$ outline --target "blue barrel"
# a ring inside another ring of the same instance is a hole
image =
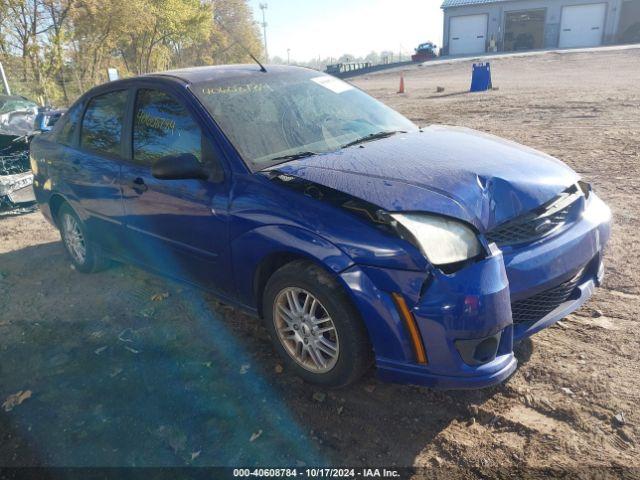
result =
[[[472,78],[471,83],[470,92],[476,92],[485,91],[492,88],[491,71],[489,61],[484,63],[473,63]]]

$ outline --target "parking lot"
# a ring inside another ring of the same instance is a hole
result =
[[[204,294],[125,265],[89,276],[74,271],[65,257],[58,233],[37,213],[0,218],[0,403],[22,391],[21,403],[0,408],[0,465],[316,465],[320,464],[424,466],[470,478],[502,470],[507,477],[512,468],[556,469],[587,473],[587,467],[639,467],[640,337],[638,333],[640,228],[640,48],[594,52],[554,53],[491,60],[495,90],[469,95],[471,61],[409,68],[404,71],[406,94],[397,95],[399,71],[354,78],[354,83],[422,125],[436,123],[469,126],[538,148],[565,161],[589,181],[614,212],[614,229],[606,260],[605,284],[585,307],[518,347],[519,369],[504,385],[481,391],[445,392],[377,382],[373,370],[364,380],[344,390],[327,391],[307,385],[282,368],[260,323]]]

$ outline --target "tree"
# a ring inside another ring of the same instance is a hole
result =
[[[156,70],[169,68],[172,63],[172,50],[182,50],[184,44],[188,45],[204,40],[207,27],[211,20],[209,5],[201,4],[199,0],[127,0],[123,14],[125,31],[120,34],[117,39],[118,50],[129,71],[136,74],[141,74]]]
[[[69,50],[70,62],[73,66],[72,71],[79,91],[83,91],[91,86],[107,79],[99,74],[109,66],[118,67],[122,70],[125,70],[119,56],[114,55],[117,51],[117,38],[125,34],[127,22],[123,16],[126,0],[75,0],[70,13],[70,33]]]
[[[390,63],[394,62],[394,52],[392,51],[384,51],[380,52],[380,57],[381,63]]]
[[[69,98],[66,83],[64,68],[64,56],[63,52],[65,41],[65,26],[71,6],[71,0],[43,0],[43,7],[50,21],[49,40],[50,49],[48,57],[50,58],[49,76],[54,76],[58,79],[63,95],[63,100],[65,104],[69,104]]]
[[[357,60],[355,56],[350,54],[342,54],[338,59],[337,63],[348,63],[353,62]]]
[[[377,64],[380,63],[380,56],[377,52],[373,51],[371,51],[364,59],[365,62],[369,62],[373,64]]]
[[[250,58],[248,51],[259,57],[262,51],[260,36],[247,0],[1,0],[0,5],[0,56],[16,93],[65,105],[87,89],[106,80],[107,67],[116,67],[123,77],[173,68],[212,64],[248,62]]]
[[[219,0],[213,1],[209,0],[208,4],[211,6],[212,18],[213,22],[206,41],[202,45],[198,45],[199,52],[195,52],[190,60],[192,64],[222,64],[252,62],[249,52],[258,58],[262,56],[262,47],[259,30],[253,19],[251,11],[246,0]]]

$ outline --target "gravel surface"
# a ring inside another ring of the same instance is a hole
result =
[[[359,77],[353,82],[422,125],[437,123],[469,126],[539,148],[567,162],[595,187],[614,212],[614,231],[608,252],[605,284],[585,307],[518,347],[519,370],[503,385],[482,391],[444,392],[378,382],[373,373],[348,389],[327,391],[304,384],[280,365],[259,322],[196,291],[124,265],[95,275],[83,275],[70,268],[55,230],[37,213],[0,218],[0,402],[10,401],[0,412],[0,465],[219,465],[312,464],[425,466],[444,477],[510,476],[527,467],[546,474],[552,468],[587,477],[599,466],[603,476],[639,475],[640,337],[637,332],[640,295],[637,268],[639,261],[640,50],[537,55],[492,60],[494,91],[469,95],[470,62],[407,68],[404,74],[407,94],[397,95],[398,72]]]

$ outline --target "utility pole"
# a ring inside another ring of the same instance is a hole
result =
[[[290,48],[287,48],[287,65],[290,65]]]
[[[265,63],[269,63],[269,58],[267,46],[267,30],[266,32],[267,25],[265,13],[265,11],[268,7],[267,3],[261,3],[260,2],[259,7],[262,11],[262,15],[263,23],[262,21],[263,33],[264,42],[265,56]]]
[[[11,91],[8,83],[2,63],[0,61],[0,75],[4,89],[7,95],[11,95]]]

